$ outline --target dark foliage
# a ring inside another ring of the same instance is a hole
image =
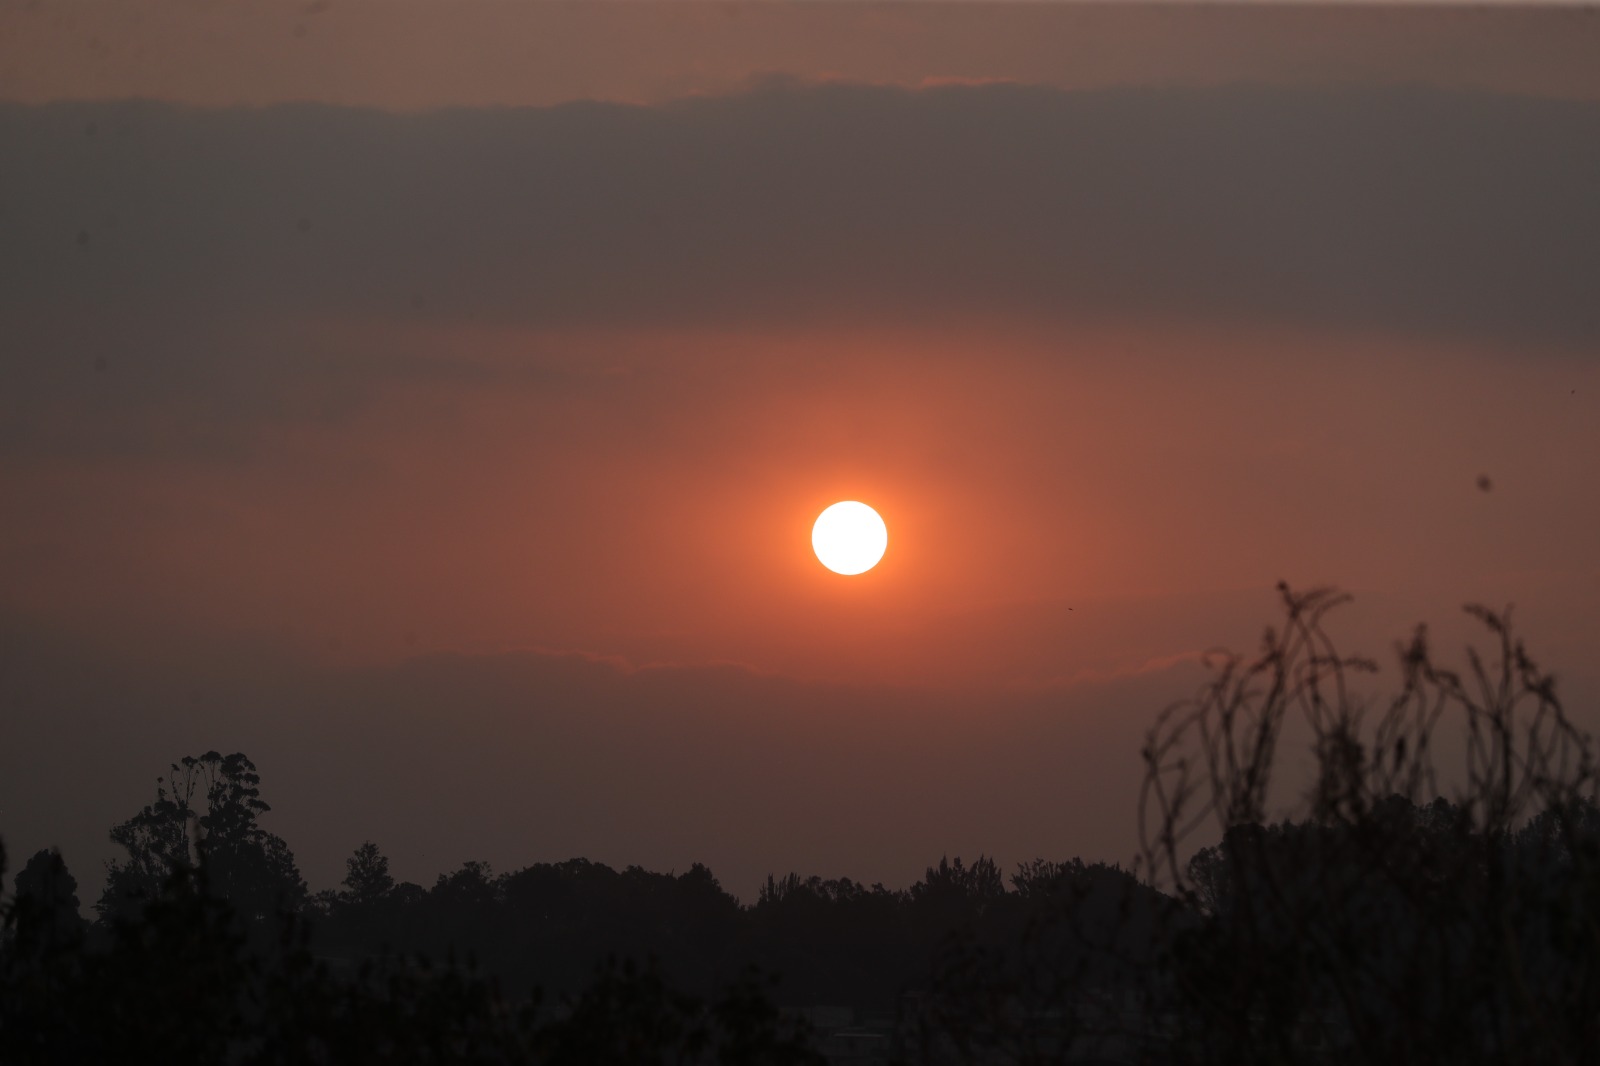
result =
[[[1150,733],[1145,801],[1146,860],[1194,917],[1169,929],[1156,1000],[1167,1024],[1153,1039],[1171,1061],[1246,1063],[1303,1061],[1321,1056],[1374,1063],[1588,1062],[1600,1055],[1600,818],[1590,741],[1568,720],[1551,678],[1530,658],[1504,612],[1468,607],[1492,639],[1489,653],[1469,649],[1464,673],[1439,666],[1422,628],[1398,649],[1400,685],[1386,700],[1357,695],[1351,679],[1378,671],[1373,661],[1340,655],[1323,627],[1325,616],[1344,599],[1326,590],[1299,595],[1283,588],[1284,624],[1268,632],[1257,657],[1218,656],[1213,679],[1194,699],[1171,709]],[[1299,817],[1269,822],[1266,812],[1281,742],[1304,735],[1317,767]],[[1182,841],[1209,820],[1223,831],[1220,843],[1181,861]],[[1455,734],[1465,765],[1443,774],[1433,764],[1442,728]],[[1441,776],[1455,787],[1452,801],[1438,797]]]
[[[110,865],[106,887],[95,909],[105,918],[132,916],[146,900],[153,899],[172,876],[205,862],[212,891],[231,901],[241,914],[262,920],[283,910],[297,910],[307,891],[285,841],[261,828],[257,817],[271,809],[260,797],[260,779],[252,762],[240,752],[225,757],[212,750],[201,756],[187,756],[170,767],[170,777],[157,778],[157,800],[111,830],[111,839],[127,851],[127,859]]]
[[[1343,599],[1325,590],[1303,595],[1282,589],[1286,622],[1268,632],[1257,657],[1218,655],[1211,683],[1158,720],[1145,750],[1144,869],[1166,892],[1134,879],[1096,878],[1000,937],[965,933],[945,941],[930,990],[907,1019],[906,1059],[925,1062],[1400,1063],[1583,1063],[1600,1059],[1600,807],[1589,739],[1566,716],[1551,678],[1532,661],[1503,612],[1469,607],[1491,636],[1490,652],[1468,649],[1464,673],[1440,667],[1422,629],[1399,648],[1399,689],[1383,699],[1357,694],[1352,678],[1379,672],[1376,662],[1340,655],[1323,629],[1324,616]],[[1315,768],[1297,815],[1269,819],[1283,749],[1305,741]],[[1042,866],[1017,881],[1018,897],[1032,899],[1033,885],[1069,886],[1080,871]],[[1447,729],[1465,764],[1442,772],[1433,763]],[[1197,850],[1186,843],[1208,820],[1221,829],[1220,842]]]
[[[30,939],[30,908],[14,904],[6,908],[7,949],[0,956],[0,1061],[9,1065],[160,1061],[274,1066],[309,1063],[600,1066],[605,1064],[702,1063],[723,1066],[805,1066],[818,1062],[804,1025],[780,1014],[759,974],[747,973],[709,1002],[674,989],[655,964],[607,963],[575,997],[545,1006],[539,996],[505,997],[496,982],[469,966],[390,956],[365,960],[354,973],[338,975],[312,952],[305,922],[293,914],[280,915],[277,942],[263,948],[246,935],[250,924],[209,887],[203,865],[194,875],[181,869],[133,916],[114,919],[100,945],[57,936],[45,952],[20,950]]]

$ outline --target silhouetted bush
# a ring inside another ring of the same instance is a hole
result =
[[[1212,681],[1192,700],[1168,710],[1149,735],[1144,803],[1145,860],[1184,905],[1186,925],[1171,928],[1155,1002],[1167,1025],[1155,1040],[1167,1060],[1188,1062],[1293,1062],[1328,1054],[1340,1061],[1440,1063],[1590,1061],[1600,1052],[1600,907],[1595,766],[1588,741],[1565,715],[1552,679],[1531,660],[1504,612],[1468,607],[1494,642],[1488,654],[1469,648],[1464,674],[1439,666],[1421,627],[1398,651],[1400,686],[1383,700],[1356,693],[1353,678],[1378,671],[1371,660],[1341,656],[1323,627],[1325,615],[1345,599],[1327,590],[1298,595],[1283,588],[1284,624],[1267,632],[1258,656],[1217,656]],[[1267,810],[1282,741],[1299,733],[1315,759],[1300,818],[1269,823]],[[1442,800],[1434,756],[1442,728],[1457,732],[1465,763],[1448,783],[1456,797]],[[1185,842],[1207,822],[1222,830],[1221,842],[1186,859]]]

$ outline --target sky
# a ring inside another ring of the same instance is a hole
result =
[[[0,5],[0,833],[14,857],[58,845],[92,901],[112,850],[105,831],[154,798],[154,778],[185,753],[245,751],[312,888],[333,887],[356,845],[377,840],[401,877],[423,882],[474,858],[503,869],[575,857],[669,871],[704,861],[739,896],[790,870],[905,886],[942,855],[1131,861],[1144,734],[1162,708],[1195,690],[1207,648],[1251,649],[1276,612],[1275,583],[1338,585],[1356,596],[1332,626],[1345,647],[1381,658],[1420,621],[1450,655],[1471,635],[1462,603],[1508,604],[1582,724],[1594,727],[1600,602],[1600,8],[925,3],[507,3],[491,0],[234,5],[68,0]],[[830,574],[809,552],[811,520],[840,498],[871,502],[890,528],[884,562],[859,578]]]

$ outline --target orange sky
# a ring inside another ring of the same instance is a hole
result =
[[[1326,581],[1423,605],[1592,581],[1600,500],[1570,488],[1600,478],[1592,402],[1600,374],[1571,357],[1502,366],[1489,354],[1352,338],[1095,330],[756,334],[565,334],[552,337],[467,328],[394,337],[389,326],[330,325],[319,344],[428,345],[489,366],[535,365],[565,376],[557,389],[407,382],[384,386],[334,423],[263,428],[242,458],[13,461],[15,484],[32,503],[6,530],[12,558],[34,557],[12,583],[12,607],[61,621],[140,628],[153,612],[180,628],[277,632],[304,649],[381,662],[421,650],[568,649],[622,655],[632,661],[739,662],[768,673],[898,683],[992,680],[1023,684],[1137,665],[1204,646],[1204,629],[1176,645],[1098,631],[1092,605]],[[808,549],[810,520],[839,498],[870,499],[891,523],[892,548],[878,569],[850,582],[822,570]],[[1033,647],[1000,649],[1037,611],[1070,607],[1085,614],[1068,628],[1032,633]]]
[[[1462,601],[1515,602],[1533,644],[1585,708],[1599,692],[1600,544],[1600,207],[1599,19],[1589,10],[805,4],[448,4],[335,2],[332,6],[72,3],[0,6],[0,416],[0,698],[17,741],[0,764],[0,829],[18,854],[55,841],[90,885],[108,824],[134,811],[167,761],[212,747],[249,752],[314,888],[335,882],[343,855],[371,836],[416,880],[473,857],[508,866],[575,855],[668,868],[706,860],[737,893],[786,868],[906,884],[942,852],[1127,860],[1142,729],[1196,682],[1195,655],[1217,643],[1247,648],[1274,612],[1274,583],[1338,583],[1359,597],[1343,616],[1350,647],[1376,654],[1425,618],[1455,647]],[[808,551],[815,513],[844,497],[878,506],[891,530],[884,563],[857,580],[829,574]]]

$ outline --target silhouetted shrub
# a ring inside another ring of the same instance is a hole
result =
[[[1595,766],[1588,742],[1565,715],[1552,679],[1531,660],[1504,612],[1468,607],[1494,642],[1488,654],[1469,648],[1464,674],[1440,667],[1421,628],[1398,651],[1400,687],[1381,701],[1353,691],[1354,676],[1378,672],[1372,660],[1341,656],[1322,626],[1327,613],[1345,599],[1327,590],[1297,594],[1283,588],[1284,624],[1267,632],[1258,655],[1215,657],[1213,678],[1194,699],[1168,710],[1148,737],[1144,802],[1145,861],[1194,916],[1170,931],[1157,1003],[1171,1024],[1156,1042],[1173,1062],[1293,1062],[1329,1054],[1344,1062],[1588,1061],[1600,1046],[1600,908]],[[1299,819],[1270,822],[1266,813],[1283,741],[1303,734],[1315,767]],[[1452,780],[1454,800],[1441,799],[1434,757],[1442,730],[1455,731],[1465,762]],[[1221,842],[1186,858],[1186,842],[1207,822],[1222,830]]]

